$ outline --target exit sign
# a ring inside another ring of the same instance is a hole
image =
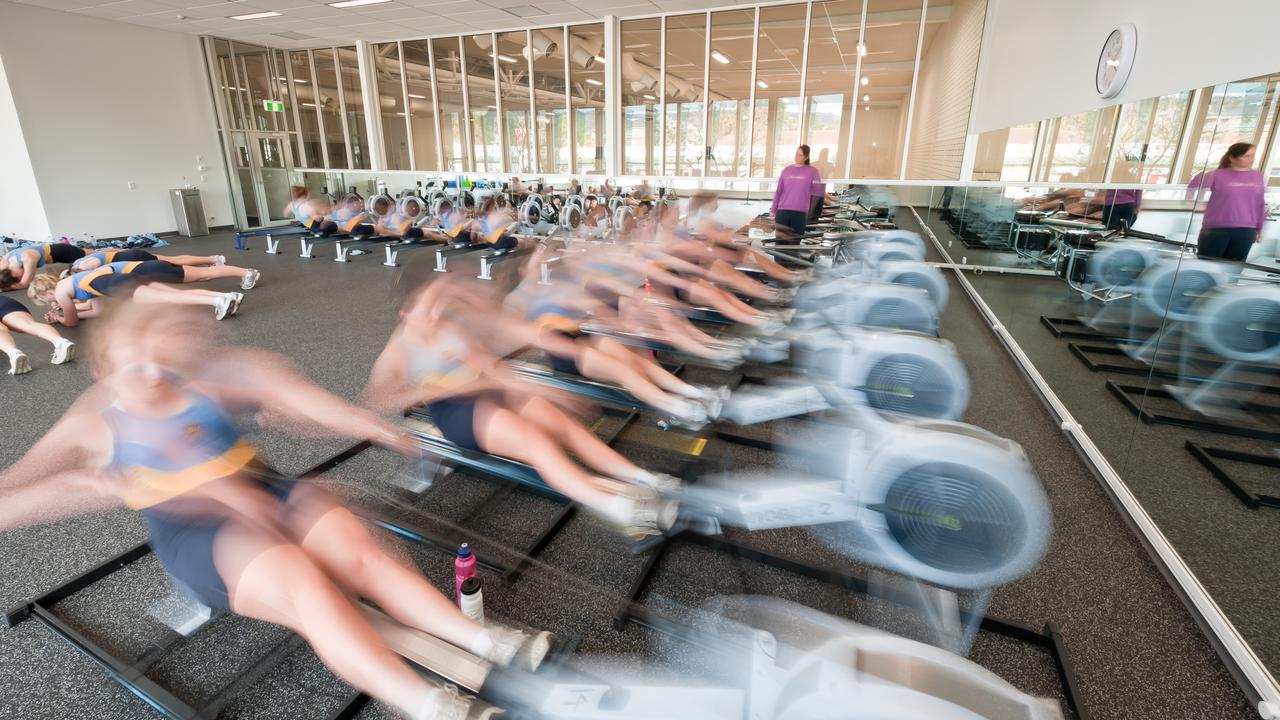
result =
[[[281,101],[263,100],[262,103],[264,111],[275,112],[284,112],[284,103]]]

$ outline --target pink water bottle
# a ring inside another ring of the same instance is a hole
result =
[[[461,606],[462,596],[462,585],[465,580],[476,576],[476,559],[469,543],[462,543],[459,548],[455,560],[455,597]]]

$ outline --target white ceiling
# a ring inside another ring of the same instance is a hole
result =
[[[410,39],[447,34],[462,34],[585,21],[611,15],[625,18],[667,12],[693,11],[734,4],[732,0],[396,0],[375,5],[342,9],[330,7],[322,0],[14,0],[25,4],[177,32],[210,35],[281,48],[299,48],[352,43],[356,40],[381,41]],[[244,21],[229,20],[228,16],[275,10],[282,16]],[[311,37],[304,39],[289,39],[275,33],[299,33]],[[529,5],[544,14],[529,15]],[[507,12],[508,7],[526,17]]]

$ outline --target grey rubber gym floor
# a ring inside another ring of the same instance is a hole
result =
[[[1185,442],[1261,455],[1274,455],[1278,443],[1157,424],[1143,424],[1106,389],[1106,381],[1153,390],[1175,382],[1172,378],[1115,372],[1093,372],[1069,349],[1069,345],[1106,346],[1108,342],[1054,337],[1040,317],[1068,318],[1089,317],[1100,311],[1098,302],[1087,303],[1059,279],[988,273],[970,276],[972,283],[1103,452],[1252,648],[1272,668],[1280,667],[1280,621],[1275,612],[1276,577],[1280,577],[1280,558],[1272,551],[1280,525],[1280,511],[1266,508],[1250,510],[1184,448]],[[1254,493],[1277,494],[1275,469],[1223,462]],[[1192,417],[1173,400],[1146,396],[1139,391],[1134,399],[1150,412]],[[1162,353],[1157,369],[1169,372],[1177,371],[1177,356],[1172,350]],[[1095,360],[1113,365],[1134,366],[1127,358],[1093,354]],[[1110,316],[1127,322],[1128,301],[1118,301]],[[1276,373],[1257,375],[1246,379],[1275,387]],[[1280,432],[1280,423],[1248,420],[1242,423]],[[940,240],[951,237],[945,223],[929,222]],[[1177,346],[1186,338],[1174,327],[1167,345]],[[1152,328],[1160,325],[1155,317],[1139,315],[1140,325]],[[1258,400],[1274,405],[1274,396]]]
[[[1093,718],[1246,718],[1254,712],[1098,484],[1084,467],[973,308],[953,284],[953,300],[943,320],[943,335],[956,343],[973,379],[974,393],[967,420],[1023,444],[1037,468],[1056,514],[1052,546],[1038,571],[995,592],[991,613],[1036,627],[1052,620],[1060,628],[1079,681],[1081,699]],[[232,340],[285,353],[318,383],[347,398],[355,398],[395,321],[392,280],[396,273],[371,254],[340,266],[325,257],[298,259],[295,241],[279,256],[264,255],[261,240],[239,254],[227,232],[207,239],[176,241],[170,252],[226,253],[230,263],[260,268],[264,276],[237,316],[223,324]],[[634,625],[615,632],[611,624],[617,602],[644,558],[631,556],[611,532],[581,513],[560,533],[525,575],[510,586],[483,570],[487,613],[580,639],[578,662],[605,656],[632,663],[645,658],[693,676],[713,673],[684,649]],[[97,667],[33,622],[0,632],[0,718],[150,718],[157,714],[112,682]],[[876,601],[693,546],[681,546],[659,567],[644,602],[676,615],[718,594],[752,593],[788,598],[833,614],[922,638],[921,623]],[[0,605],[19,603],[145,538],[137,516],[122,511],[0,534]],[[419,524],[447,526],[467,517],[496,486],[456,472],[416,499],[393,486],[401,463],[388,453],[371,449],[338,467],[323,480],[354,501]],[[81,631],[122,655],[139,655],[159,633],[147,607],[170,592],[157,563],[150,557],[56,606]],[[149,673],[183,698],[196,704],[281,639],[280,629],[235,618],[217,620]],[[7,410],[0,465],[19,458],[89,383],[82,360],[68,367],[49,367],[46,347],[22,337],[36,372],[19,378],[0,377],[0,394]],[[304,646],[228,706],[224,716],[239,718],[323,718],[350,692]],[[516,492],[464,527],[483,556],[498,558],[539,531],[559,509],[551,502]],[[1039,649],[981,632],[970,657],[1030,693],[1061,696],[1051,657]],[[350,441],[306,439],[266,430],[255,438],[270,462],[285,472],[302,470],[350,445]],[[671,438],[653,432],[651,419],[644,418],[617,445],[640,465],[672,470],[679,458],[657,447]],[[744,539],[779,554],[833,560],[830,552],[803,530],[757,533]],[[445,553],[388,539],[444,589],[451,585],[451,560]],[[774,465],[784,460],[750,448],[733,447],[723,454],[729,466]],[[802,443],[802,425],[783,423],[751,432]],[[728,373],[690,371],[689,380],[727,382]],[[475,263],[462,262],[454,270],[474,273]],[[361,717],[386,717],[376,706]]]

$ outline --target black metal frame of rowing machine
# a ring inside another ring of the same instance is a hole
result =
[[[168,689],[148,677],[145,672],[186,637],[172,631],[163,642],[135,660],[118,657],[89,638],[57,615],[53,608],[55,604],[85,589],[150,554],[152,549],[145,541],[70,579],[42,595],[6,611],[3,624],[11,628],[27,620],[35,620],[101,667],[114,681],[164,716],[176,720],[212,720],[243,689],[249,687],[304,643],[299,636],[292,634],[276,644],[256,661],[250,669],[219,689],[207,702],[197,707],[179,698]],[[303,476],[326,472],[366,449],[372,444],[365,440],[303,472]]]
[[[1200,414],[1174,415],[1146,409],[1143,402],[1146,398],[1177,399],[1169,391],[1163,388],[1120,384],[1107,379],[1106,387],[1131,413],[1145,424],[1157,424],[1273,442],[1280,442],[1280,431],[1219,421]],[[1271,415],[1280,415],[1280,406],[1247,404],[1241,409],[1259,411]]]
[[[1200,445],[1188,439],[1184,447],[1209,470],[1211,474],[1250,509],[1255,510],[1263,507],[1280,509],[1280,497],[1269,494],[1252,492],[1246,488],[1227,471],[1218,461],[1223,460],[1249,464],[1263,467],[1280,469],[1280,455],[1262,455]]]

